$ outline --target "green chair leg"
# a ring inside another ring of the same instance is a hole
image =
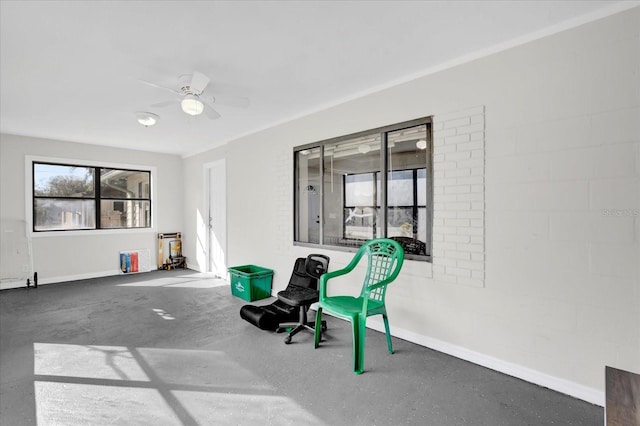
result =
[[[321,340],[322,326],[322,308],[319,307],[317,308],[316,317],[314,335],[314,342],[315,348],[318,348],[320,340]]]
[[[364,371],[364,353],[365,347],[366,325],[366,317],[363,318],[359,315],[352,319],[353,339],[354,372],[356,374],[362,374]]]
[[[389,327],[388,318],[386,314],[383,314],[383,320],[385,328],[388,350],[389,353],[391,354],[395,353],[393,351],[391,336]]]

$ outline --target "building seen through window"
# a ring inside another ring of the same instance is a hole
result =
[[[109,229],[151,228],[150,172],[87,166],[33,162],[33,230],[37,232],[47,231]]]

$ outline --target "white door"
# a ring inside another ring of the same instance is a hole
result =
[[[308,205],[308,242],[313,243],[319,243],[320,229],[319,230],[320,216],[320,208],[319,197],[320,193],[319,188],[319,183],[318,179],[309,179],[307,188],[308,198],[307,197]]]
[[[225,277],[227,273],[226,254],[226,161],[223,159],[212,163],[208,169],[209,179],[208,184],[209,188],[208,225],[209,230],[208,241],[208,272],[211,272],[220,277]]]

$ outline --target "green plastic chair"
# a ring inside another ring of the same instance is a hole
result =
[[[382,315],[384,323],[389,354],[393,353],[391,338],[385,304],[386,286],[397,278],[404,260],[404,251],[400,244],[390,239],[380,238],[371,240],[362,245],[352,260],[345,268],[323,274],[320,279],[320,293],[316,317],[315,336],[315,349],[319,346],[322,330],[321,324],[323,310],[337,317],[348,320],[352,323],[353,345],[353,369],[355,374],[361,374],[364,370],[364,353],[366,326],[366,318],[373,315]],[[327,296],[327,284],[330,279],[350,273],[365,255],[367,256],[367,269],[361,292],[358,297],[346,296]]]

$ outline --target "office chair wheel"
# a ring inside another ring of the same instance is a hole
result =
[[[286,336],[284,340],[285,344],[291,344],[292,340],[291,336]]]

